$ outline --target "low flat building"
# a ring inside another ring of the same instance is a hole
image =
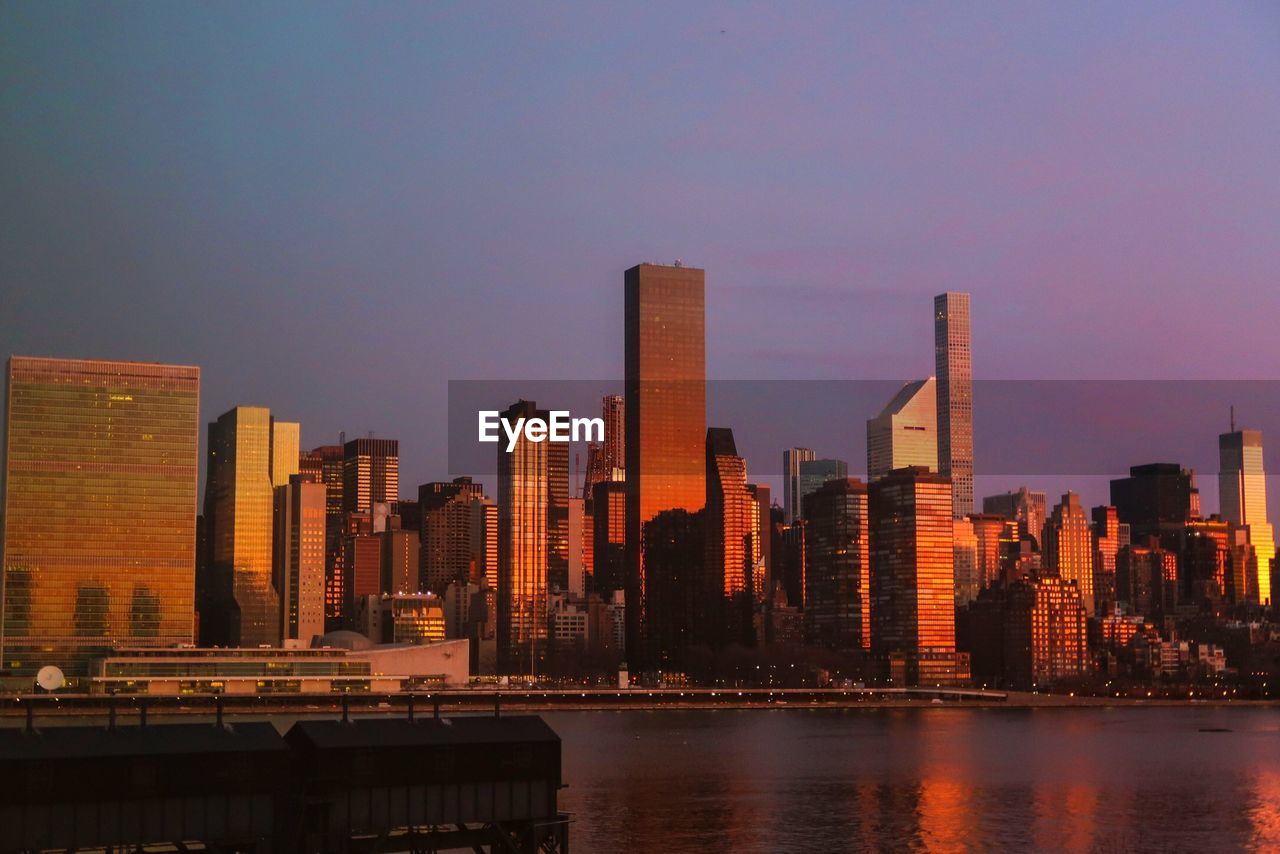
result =
[[[468,643],[463,639],[424,644],[375,644],[355,632],[337,632],[324,636],[324,646],[309,648],[206,648],[184,647],[167,648],[121,647],[95,662],[89,682],[90,693],[169,695],[194,694],[238,694],[395,693],[407,690],[465,686],[469,679]]]

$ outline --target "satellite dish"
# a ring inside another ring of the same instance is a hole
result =
[[[65,678],[63,673],[60,668],[51,665],[41,668],[37,675],[36,680],[37,684],[43,689],[50,692],[55,691],[64,686],[65,682]]]

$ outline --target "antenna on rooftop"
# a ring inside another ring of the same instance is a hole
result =
[[[1230,405],[1230,432],[1235,433],[1234,405]]]

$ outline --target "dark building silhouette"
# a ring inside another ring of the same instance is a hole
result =
[[[1131,467],[1129,477],[1112,480],[1110,484],[1111,504],[1116,508],[1119,521],[1129,525],[1132,541],[1143,541],[1150,536],[1159,536],[1166,547],[1172,546],[1180,536],[1186,521],[1199,515],[1199,494],[1195,484],[1194,473],[1176,464],[1154,463]]]
[[[696,640],[697,594],[703,590],[705,549],[704,543],[705,511],[690,512],[678,508],[663,511],[647,523],[644,530],[646,624],[643,631],[651,646],[650,666],[659,670],[679,665],[687,648]]]
[[[757,562],[758,540],[756,534],[758,511],[755,499],[747,488],[745,460],[737,454],[732,431],[726,428],[709,428],[706,439],[705,574],[695,601],[696,609],[695,633],[699,640],[713,646],[729,643],[753,644],[752,616],[756,590],[754,575]]]
[[[806,561],[804,609],[806,640],[809,644],[842,651],[868,651],[870,646],[871,592],[869,523],[867,486],[858,479],[830,480],[804,501]]]

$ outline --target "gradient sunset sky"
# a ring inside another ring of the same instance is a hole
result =
[[[402,485],[446,477],[446,381],[457,378],[616,378],[622,374],[622,270],[640,261],[682,261],[707,269],[707,373],[722,379],[907,379],[932,373],[931,295],[947,289],[973,293],[975,375],[988,379],[1274,379],[1280,374],[1280,7],[1273,3],[819,4],[60,3],[5,2],[0,12],[0,352],[200,364],[205,421],[237,403],[261,404],[302,425],[306,446],[373,431],[402,440]],[[1276,422],[1267,457],[1280,449]]]

